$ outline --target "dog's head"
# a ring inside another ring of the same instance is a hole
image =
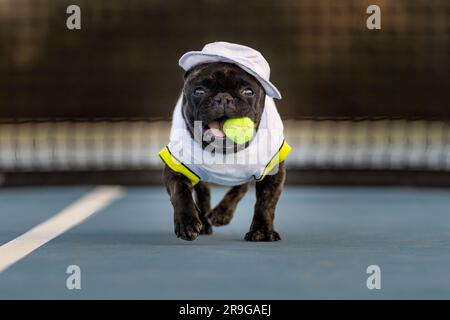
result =
[[[184,119],[191,135],[204,147],[212,143],[219,147],[231,142],[225,136],[222,130],[223,123],[229,118],[242,117],[248,117],[252,119],[257,129],[264,109],[265,92],[259,81],[236,65],[222,62],[216,62],[197,65],[185,74],[182,109]],[[199,137],[203,141],[198,141]]]

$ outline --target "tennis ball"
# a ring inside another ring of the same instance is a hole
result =
[[[243,144],[251,140],[254,134],[255,130],[255,125],[253,121],[248,117],[240,117],[238,118],[232,118],[225,121],[223,125],[223,131],[227,137],[233,141],[237,144]]]

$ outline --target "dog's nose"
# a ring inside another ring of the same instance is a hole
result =
[[[227,107],[232,103],[233,99],[233,98],[230,94],[226,93],[218,93],[214,98],[215,103],[220,106]]]

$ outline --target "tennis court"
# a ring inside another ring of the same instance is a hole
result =
[[[447,269],[450,264],[450,191],[437,189],[302,187],[288,186],[283,194],[275,223],[284,240],[276,243],[251,243],[241,240],[250,225],[254,198],[251,191],[243,200],[231,225],[216,229],[212,236],[202,236],[194,242],[179,241],[172,231],[172,210],[165,191],[159,187],[123,187],[120,197],[95,214],[24,257],[0,274],[0,298],[63,299],[105,298],[140,299],[275,299],[351,298],[368,299],[391,298],[450,298],[450,282]],[[4,244],[51,218],[79,198],[96,190],[89,187],[59,187],[55,188],[10,188],[0,190],[0,242]],[[81,290],[67,290],[66,285],[68,265],[78,265],[81,270]],[[368,290],[366,284],[368,265],[378,265],[381,270],[381,290]],[[224,190],[220,189],[213,193],[213,201],[217,201]]]

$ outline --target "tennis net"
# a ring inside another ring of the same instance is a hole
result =
[[[162,165],[157,155],[158,151],[168,142],[170,122],[147,119],[136,119],[54,120],[21,120],[0,122],[0,171],[11,172],[95,170],[146,170],[159,169]],[[293,150],[286,163],[289,168],[302,169],[358,169],[450,171],[450,122],[412,119],[344,119],[285,119],[285,136]]]

